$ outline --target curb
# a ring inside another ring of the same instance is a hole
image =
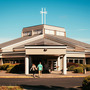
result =
[[[78,78],[82,77],[82,78],[87,76],[61,76],[59,77],[39,77],[42,78]]]
[[[32,78],[34,77],[28,76],[0,76],[0,78]]]
[[[87,76],[65,76],[53,77],[46,77],[40,76],[40,78],[78,78],[82,77],[82,78]],[[34,78],[31,76],[0,76],[0,78]],[[37,78],[39,77],[34,77]]]

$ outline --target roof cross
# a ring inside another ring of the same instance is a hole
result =
[[[40,10],[40,12],[42,15],[42,24],[46,24],[46,16],[47,12],[45,7],[43,12],[43,7],[41,12]],[[43,15],[44,13],[44,17],[43,19]]]

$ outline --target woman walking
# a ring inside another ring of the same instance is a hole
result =
[[[30,70],[31,71],[32,71],[34,79],[35,77],[35,73],[37,69],[35,64],[32,64],[32,66]]]

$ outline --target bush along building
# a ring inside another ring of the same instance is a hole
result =
[[[29,69],[33,62],[36,66],[41,61],[43,65],[45,71],[46,70],[52,68],[53,71],[58,71],[63,70],[63,74],[67,74],[67,63],[69,62],[85,64],[90,64],[90,44],[84,43],[70,38],[66,37],[66,32],[64,28],[54,26],[43,24],[41,25],[40,25],[28,27],[23,28],[22,33],[22,37],[16,39],[0,44],[0,65],[3,65],[5,63],[9,63],[13,64],[18,63],[24,63],[25,65],[25,74],[29,74]]]

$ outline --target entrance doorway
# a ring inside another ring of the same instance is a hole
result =
[[[32,58],[32,63],[33,63],[37,66],[39,63],[40,61],[42,63],[44,71],[45,70],[49,70],[50,69],[51,70],[52,68],[52,71],[57,70],[56,65],[57,67],[57,56],[53,56],[45,55],[33,55]]]
[[[32,55],[32,63],[34,63],[37,67],[40,62],[41,62],[43,66],[47,63],[47,58],[46,57],[41,55],[42,56],[38,55],[34,55],[33,57]]]
[[[48,60],[48,65],[50,70],[54,71],[58,69],[56,68],[57,66],[57,60],[55,59],[51,59],[53,60]]]

